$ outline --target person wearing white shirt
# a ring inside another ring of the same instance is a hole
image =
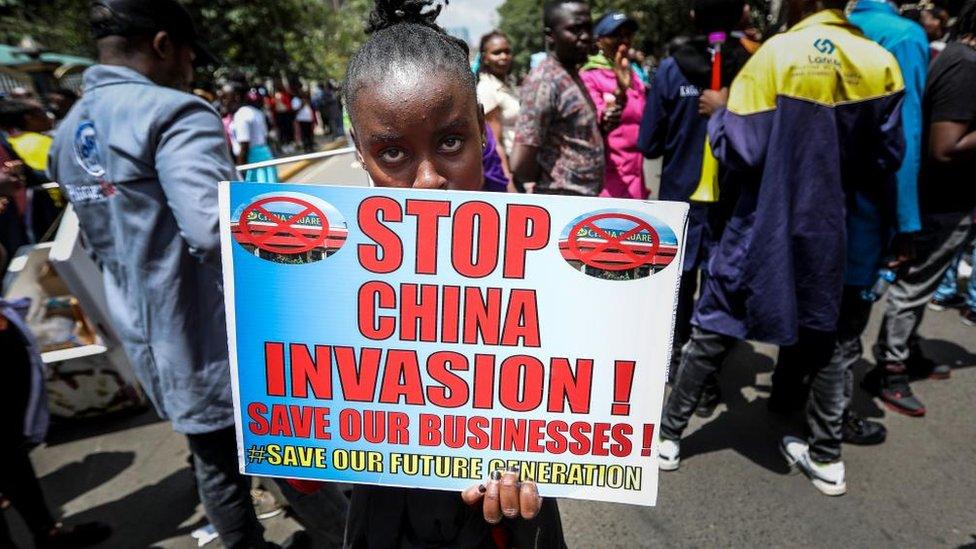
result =
[[[511,179],[509,159],[515,139],[515,130],[520,110],[520,105],[517,95],[508,81],[512,65],[512,55],[510,42],[507,36],[499,31],[494,31],[481,38],[480,53],[481,58],[477,94],[486,116],[486,121],[490,126],[499,143],[498,150],[506,176]]]
[[[230,129],[231,146],[237,165],[268,161],[274,158],[273,152],[268,145],[268,125],[263,111],[255,106],[261,103],[259,94],[253,90],[246,91],[238,86],[232,85],[225,89],[226,93],[228,111],[233,113]],[[270,167],[248,170],[244,173],[245,180],[257,182],[278,182],[277,168]]]

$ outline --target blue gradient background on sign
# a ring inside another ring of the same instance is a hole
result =
[[[348,222],[349,238],[340,251],[323,261],[304,265],[283,265],[255,257],[234,242],[231,248],[233,289],[228,288],[227,301],[234,300],[238,390],[244,450],[254,445],[276,444],[377,451],[446,455],[475,455],[485,458],[633,465],[643,468],[644,492],[637,494],[617,490],[548,485],[539,486],[544,495],[654,504],[657,480],[656,455],[641,458],[639,430],[634,436],[635,449],[629,458],[537,454],[420,447],[413,439],[410,446],[341,441],[338,434],[338,413],[345,408],[406,412],[411,417],[411,433],[415,435],[420,406],[344,403],[339,380],[333,364],[333,401],[267,397],[263,348],[265,341],[357,347],[367,346],[417,350],[425,383],[429,381],[425,371],[426,356],[438,350],[454,350],[471,359],[477,353],[495,354],[499,365],[505,357],[525,352],[547,363],[550,357],[595,358],[592,409],[589,417],[540,411],[536,414],[515,413],[502,408],[473,411],[467,407],[442,411],[446,414],[498,417],[649,423],[659,423],[670,346],[674,300],[681,261],[676,261],[656,276],[639,280],[607,283],[575,271],[563,261],[558,248],[559,233],[573,220],[600,211],[624,211],[655,219],[683,235],[687,206],[682,204],[579,198],[512,196],[503,194],[381,190],[364,188],[231,183],[228,213],[239,212],[256,199],[277,193],[318,197],[333,207]],[[486,278],[471,282],[451,269],[449,220],[441,220],[438,277],[413,274],[416,227],[412,217],[405,216],[399,235],[404,245],[404,265],[395,274],[375,275],[358,266],[357,245],[373,242],[359,231],[356,211],[363,198],[379,194],[405,199],[450,199],[456,205],[475,199],[493,204],[502,213],[510,202],[544,205],[551,215],[550,242],[544,250],[528,253],[526,280],[503,279],[499,270]],[[542,349],[528,349],[452,344],[368,340],[358,332],[357,292],[369,280],[381,280],[395,287],[402,283],[538,289]],[[332,441],[251,435],[247,428],[246,405],[259,402],[330,407]],[[322,470],[245,463],[247,474],[459,490],[477,482],[466,480],[409,477],[334,470],[330,468]],[[639,360],[632,393],[631,418],[610,416],[613,358]],[[226,221],[222,229],[226,261],[228,232]],[[595,318],[581,318],[572,311],[590,311]],[[615,317],[627,320],[616,326],[605,321]],[[457,373],[469,380],[471,371]]]

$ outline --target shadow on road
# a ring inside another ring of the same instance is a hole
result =
[[[864,418],[881,418],[885,416],[885,410],[879,406],[873,395],[862,388],[862,383],[865,377],[876,365],[862,358],[853,366],[854,380],[854,390],[851,403],[850,408],[854,413]]]
[[[930,358],[938,363],[947,364],[955,370],[967,368],[976,367],[976,355],[970,352],[956,343],[949,341],[937,339],[921,339],[920,344],[926,357]]]
[[[112,537],[99,547],[148,547],[170,538],[187,536],[203,523],[180,526],[194,515],[198,504],[198,497],[194,487],[193,474],[189,468],[184,468],[172,473],[153,485],[145,486],[117,500],[88,509],[71,517],[71,523],[101,521],[111,525],[114,531]]]
[[[71,462],[44,476],[40,480],[46,499],[56,515],[62,513],[62,506],[67,503],[112,480],[132,465],[135,459],[135,452],[104,452],[86,455],[81,461]]]
[[[122,412],[98,417],[73,420],[58,420],[53,422],[45,443],[51,447],[131,429],[153,424],[162,421],[151,408],[146,409]]]
[[[768,471],[785,474],[789,471],[778,451],[778,441],[786,434],[802,435],[805,431],[804,415],[802,411],[786,418],[769,412],[766,407],[770,387],[756,382],[757,375],[772,372],[775,364],[771,358],[755,351],[751,345],[741,343],[728,358],[719,377],[726,410],[710,420],[698,430],[684,438],[682,442],[682,459],[730,448]],[[976,356],[956,343],[942,340],[928,339],[921,342],[924,354],[937,362],[950,365],[954,369],[976,367]],[[862,358],[854,367],[855,380],[852,410],[863,417],[880,418],[886,414],[872,396],[861,387],[861,380],[875,365]]]
[[[789,430],[792,418],[783,419],[768,412],[766,405],[769,387],[756,382],[757,374],[770,373],[775,365],[772,358],[756,352],[749,344],[739,344],[728,358],[719,377],[724,401],[728,409],[682,440],[682,458],[687,459],[693,456],[727,449],[731,449],[760,466],[775,473],[786,474],[790,471],[779,453],[777,444],[783,434]]]

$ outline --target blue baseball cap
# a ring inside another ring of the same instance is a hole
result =
[[[599,38],[612,35],[623,26],[627,26],[636,31],[638,27],[637,22],[629,17],[624,13],[620,11],[612,11],[604,15],[593,28],[594,37]]]

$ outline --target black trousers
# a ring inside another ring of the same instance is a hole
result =
[[[294,142],[295,133],[293,124],[295,119],[295,114],[290,112],[286,112],[282,113],[275,113],[274,117],[276,126],[278,131],[278,138],[281,145],[289,144]]]
[[[842,361],[834,359],[837,355],[837,334],[801,329],[798,342],[794,345],[781,348],[774,374],[786,372],[801,379],[809,379],[810,393],[800,392],[793,395],[799,408],[806,402],[807,434],[811,456],[816,462],[829,463],[841,460],[842,427],[844,414],[849,402],[848,378],[851,370]]]
[[[835,363],[838,368],[844,368],[846,409],[850,407],[850,403],[853,397],[853,367],[863,356],[862,336],[869,322],[873,304],[861,298],[862,287],[846,286],[842,297],[841,310],[833,352],[829,360]],[[806,399],[809,391],[808,382],[809,369],[802,366],[805,361],[803,344],[797,346],[781,349],[779,360],[772,379],[772,397],[786,401]]]
[[[707,275],[704,271],[696,269],[682,273],[675,315],[675,325],[671,366],[669,374],[669,383],[673,383],[680,363],[682,348],[688,341],[691,335],[691,320],[694,313],[695,299],[699,286],[699,276],[701,276],[701,285],[704,285]]]
[[[250,496],[250,483],[239,471],[237,456],[236,436],[234,426],[210,433],[187,435],[190,449],[194,459],[194,469],[197,480],[199,496],[208,518],[217,531],[224,546],[229,549],[241,549],[264,548],[263,529],[256,516]]]
[[[312,152],[314,149],[314,127],[312,122],[298,122],[303,148],[306,152]]]
[[[18,330],[12,326],[0,332],[0,354],[3,358],[3,380],[0,384],[0,439],[4,448],[0,452],[0,491],[18,512],[35,538],[45,537],[56,523],[50,513],[28,454],[29,447],[23,435],[25,412],[29,396],[31,369],[26,344]],[[4,548],[14,546],[3,512],[0,512],[0,547]]]
[[[441,548],[498,549],[492,534],[492,526],[485,521],[480,506],[468,507],[455,492],[362,485],[356,485],[353,490],[346,530],[345,549],[397,548],[404,549]],[[509,538],[508,547],[558,549],[566,547],[557,501],[553,498],[546,498],[538,515],[531,520],[506,520],[502,523]]]

